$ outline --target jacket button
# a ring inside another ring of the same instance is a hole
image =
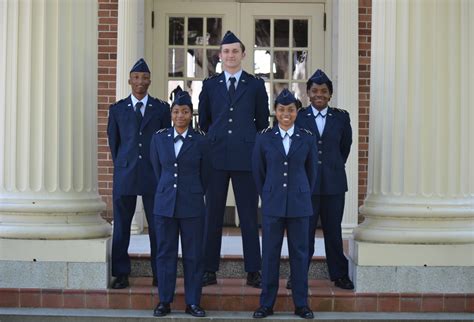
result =
[[[287,184],[285,183],[283,183],[283,187],[287,187]]]
[[[174,163],[174,167],[178,167],[178,164],[176,163]]]
[[[288,162],[286,161],[282,164],[287,165],[288,165]]]
[[[176,188],[177,188],[177,184],[173,184],[173,187]]]
[[[322,161],[318,161],[318,164],[322,164]]]
[[[228,130],[228,133],[231,134],[232,134],[232,130]]]
[[[321,139],[320,141],[319,139],[318,144],[322,144],[323,143]]]
[[[284,176],[288,176],[287,175],[286,171],[285,173],[283,173]]]
[[[320,151],[317,152],[320,154],[324,153],[320,150]]]
[[[231,119],[227,120],[230,122],[233,122],[233,120]]]
[[[142,156],[140,155],[137,157],[140,159],[142,159]]]
[[[232,106],[229,110],[232,112],[234,110]]]
[[[141,130],[139,133],[140,137],[142,134]]]
[[[176,173],[174,173],[174,177],[178,177],[178,174]]]

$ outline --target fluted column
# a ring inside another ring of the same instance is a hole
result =
[[[467,0],[451,1],[447,0],[431,1],[373,0],[370,122],[368,196],[360,210],[366,219],[354,232],[354,243],[351,251],[355,266],[357,289],[361,291],[415,291],[474,292],[474,161],[474,61],[474,3]],[[370,285],[369,272],[373,281],[386,274],[386,285]]]
[[[61,261],[61,257],[72,244],[65,243],[62,251],[48,245],[62,245],[57,240],[69,240],[100,239],[99,243],[104,246],[110,233],[110,225],[99,216],[105,207],[97,190],[97,2],[92,0],[55,1],[51,0],[4,0],[0,6],[0,163],[0,258],[3,262],[1,276],[8,276],[14,261],[33,261],[25,248],[39,248],[33,260]],[[10,278],[1,279],[1,284],[12,283]],[[98,261],[105,262],[105,251]],[[35,283],[20,285],[27,286],[43,286]],[[16,268],[19,276],[24,265]],[[31,277],[23,275],[24,282]],[[73,256],[68,256],[69,260],[74,261]]]
[[[344,236],[351,236],[353,229],[358,225],[358,31],[358,1],[344,1],[338,0],[332,2],[334,15],[333,24],[333,39],[335,40],[333,60],[334,72],[335,96],[335,102],[336,106],[345,109],[350,113],[353,141],[350,154],[346,166],[346,172],[348,180],[348,191],[346,195],[344,216],[341,224],[342,230]]]
[[[144,34],[145,36],[144,15],[145,11],[144,0],[119,0],[118,7],[118,30],[117,34],[118,38],[117,45],[117,81],[116,96],[117,100],[126,97],[130,94],[130,86],[128,83],[129,75],[129,71],[135,62],[140,58],[144,57],[145,47]],[[143,230],[145,220],[144,217],[144,209],[141,197],[138,197],[135,213],[132,221],[131,234],[140,234]],[[152,72],[152,80],[153,78],[153,69]]]

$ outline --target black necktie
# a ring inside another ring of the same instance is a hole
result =
[[[143,105],[143,103],[141,102],[137,102],[135,106],[135,111],[137,119],[139,125],[141,125],[141,124],[143,117],[141,112],[141,108]]]
[[[184,137],[181,135],[177,135],[174,139],[174,141],[175,143],[179,141],[180,140],[184,141]]]
[[[229,97],[230,95],[231,100],[233,100],[235,93],[236,90],[235,87],[236,78],[234,77],[230,77],[229,79],[230,83],[228,91],[229,93]]]
[[[324,118],[327,116],[322,114],[323,113],[318,112],[317,116],[316,114],[316,119],[319,115],[320,116],[323,118]]]

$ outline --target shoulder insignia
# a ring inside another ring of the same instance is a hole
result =
[[[112,104],[110,105],[112,106],[117,105],[125,101],[126,99],[127,98],[123,98],[119,100]]]
[[[205,132],[198,128],[195,128],[194,131],[203,136],[207,135],[206,134]]]
[[[350,113],[346,110],[339,108],[333,107],[333,109],[340,112],[349,114]]]
[[[167,128],[162,128],[164,129],[161,129],[157,131],[156,130],[156,134],[162,133],[168,130]]]
[[[312,135],[314,134],[310,131],[304,128],[300,128],[301,131],[305,132],[310,135]]]
[[[259,132],[261,134],[263,134],[272,130],[272,129],[273,128],[269,127],[265,129],[264,129]]]
[[[204,81],[206,81],[214,78],[220,75],[219,73],[215,73],[217,74],[210,75],[203,80]]]

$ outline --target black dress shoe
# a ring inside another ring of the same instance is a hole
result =
[[[292,288],[292,286],[291,279],[288,279],[286,285],[286,289],[287,289],[291,290]]]
[[[260,272],[256,271],[258,272],[249,272],[247,275],[247,280],[246,284],[253,287],[257,288],[261,288],[262,286],[262,280]]]
[[[307,319],[313,319],[314,317],[314,315],[310,308],[307,306],[301,306],[303,307],[298,307],[296,308],[294,313],[302,318]]]
[[[195,317],[205,317],[206,315],[205,311],[198,305],[191,304],[186,306],[185,313],[189,314]]]
[[[152,286],[158,286],[157,278],[155,277],[153,277],[152,282]]]
[[[261,306],[253,313],[253,318],[264,318],[268,316],[273,315],[273,309],[269,307]]]
[[[157,317],[161,317],[166,315],[170,313],[171,312],[170,305],[169,303],[160,302],[156,307],[154,310],[154,311],[153,315]]]
[[[202,282],[202,287],[210,285],[217,284],[216,273],[214,272],[205,272],[203,275]]]
[[[344,276],[340,278],[335,280],[334,282],[335,286],[340,288],[342,289],[346,289],[350,290],[354,289],[354,285],[352,281],[350,280],[348,276]]]
[[[120,275],[122,276],[118,276],[114,281],[111,286],[112,289],[123,289],[129,287],[129,283],[128,276],[126,275]]]

